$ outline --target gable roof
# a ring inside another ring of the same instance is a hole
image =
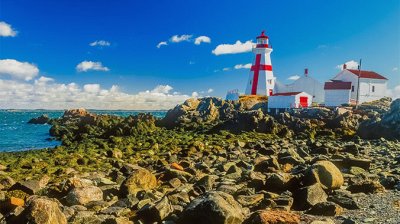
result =
[[[360,73],[360,78],[378,79],[388,80],[388,79],[381,75],[375,72],[371,71],[366,71],[360,70],[362,71],[351,69],[346,69],[349,71],[354,74],[354,75],[359,76]]]
[[[281,93],[276,93],[271,96],[291,96],[300,94],[302,92],[283,92]]]
[[[351,88],[351,84],[353,83],[349,82],[335,81],[331,82],[325,82],[324,89],[327,90],[350,90]]]

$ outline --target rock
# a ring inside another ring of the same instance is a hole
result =
[[[347,193],[343,191],[335,191],[333,194],[328,197],[328,200],[333,202],[339,205],[344,208],[352,210],[355,209],[359,209],[359,207],[357,203],[354,200],[350,193]]]
[[[325,219],[323,220],[316,220],[311,222],[310,224],[335,224],[335,222],[331,219]]]
[[[195,183],[194,188],[198,190],[199,192],[204,193],[208,191],[210,191],[214,188],[215,182],[218,177],[219,176],[213,175],[207,175],[203,177]]]
[[[264,199],[264,195],[262,194],[256,194],[252,195],[248,195],[250,196],[245,195],[241,195],[237,196],[237,200],[242,206],[249,207],[253,207],[255,206]]]
[[[265,189],[266,189],[273,192],[281,192],[287,190],[289,186],[288,185],[289,182],[291,178],[290,174],[289,174],[281,172],[277,173],[274,173],[268,174],[265,182]]]
[[[94,223],[103,223],[105,220],[102,219],[96,215],[95,216],[95,212],[91,211],[78,211],[69,223],[73,224],[77,224]]]
[[[211,191],[206,193],[195,199],[187,206],[185,208],[178,220],[178,224],[188,224],[186,223],[199,224],[205,223],[212,224],[240,224],[243,222],[245,214],[244,215],[243,210],[239,203],[235,201],[231,195],[221,192],[215,191]]]
[[[157,202],[153,206],[149,205],[145,206],[138,211],[138,216],[142,219],[146,221],[146,223],[160,222],[166,218],[169,214],[173,212],[173,208],[169,202],[168,198],[167,197],[163,197],[162,199]]]
[[[368,180],[363,180],[351,183],[350,183],[347,189],[349,191],[353,193],[361,193],[359,192],[368,193],[373,193],[384,192],[385,190],[385,189],[378,181]]]
[[[141,168],[132,172],[123,183],[121,186],[121,190],[125,195],[130,194],[135,194],[139,191],[144,190],[150,190],[156,187],[157,186],[157,182],[156,178],[151,172],[146,169],[142,168]]]
[[[321,202],[316,204],[311,208],[311,209],[307,211],[308,214],[324,216],[336,216],[341,214],[342,212],[343,214],[343,208],[336,204],[332,202]]]
[[[174,169],[182,171],[184,171],[184,168],[180,165],[179,164],[174,162],[174,163],[171,164],[171,168]]]
[[[46,124],[50,122],[52,120],[47,116],[49,115],[44,114],[40,116],[39,117],[30,119],[28,122],[30,124]]]
[[[311,183],[320,183],[322,187],[323,188],[329,190],[339,189],[343,184],[344,182],[343,176],[339,169],[331,162],[329,161],[318,161],[312,165],[308,170],[306,173],[305,178],[306,182]]]
[[[372,161],[368,159],[354,158],[349,157],[344,160],[344,162],[347,166],[348,167],[359,167],[365,170],[369,170],[370,169],[370,165]]]
[[[12,178],[7,175],[4,174],[0,174],[0,186],[3,186],[3,189],[8,189],[13,186],[16,182]]]
[[[299,224],[300,222],[300,216],[297,214],[290,212],[278,210],[271,210],[269,211],[258,211],[251,214],[249,218],[247,218],[245,222],[242,224]]]
[[[44,224],[66,224],[67,220],[65,216],[60,209],[59,202],[54,199],[50,199],[45,197],[38,197],[34,196],[27,200],[27,209],[24,211],[27,212],[27,218],[29,223]]]
[[[28,181],[24,181],[18,182],[11,187],[10,190],[20,190],[28,194],[33,195],[35,194],[42,189],[43,186],[40,181],[36,180],[26,180]]]
[[[134,224],[134,222],[129,220],[128,218],[124,217],[116,217],[114,218],[115,217],[106,219],[105,223],[108,224]]]
[[[98,187],[94,186],[89,186],[85,187],[80,187],[72,189],[68,194],[66,198],[68,204],[73,205],[84,205],[90,203],[88,202],[102,201],[103,199],[103,194],[102,190]]]
[[[23,199],[14,197],[10,197],[9,200],[9,205],[14,207],[23,206],[25,205],[25,201]]]
[[[299,191],[294,194],[294,204],[297,209],[302,210],[307,209],[318,203],[322,202],[326,202],[328,196],[326,194],[319,183],[316,183],[316,184],[309,186],[301,188]]]

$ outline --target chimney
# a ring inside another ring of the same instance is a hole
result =
[[[342,70],[348,69],[347,68],[347,66],[345,62],[343,65],[343,69]]]
[[[304,76],[307,77],[308,75],[308,68],[305,68],[304,72]]]

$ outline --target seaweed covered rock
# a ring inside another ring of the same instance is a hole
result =
[[[121,186],[121,190],[123,194],[127,195],[131,194],[135,194],[139,191],[144,190],[150,190],[156,187],[157,183],[156,177],[149,171],[146,169],[142,168],[138,168],[130,174]]]

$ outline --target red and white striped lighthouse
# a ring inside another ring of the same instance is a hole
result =
[[[269,45],[269,38],[265,34],[263,30],[261,35],[257,37],[257,45],[253,48],[253,52],[255,55],[255,61],[251,67],[251,71],[249,77],[249,79],[246,90],[246,95],[264,95],[268,96],[273,95],[273,92],[275,84],[275,78],[273,75],[272,66],[271,62],[270,55],[273,50]]]

